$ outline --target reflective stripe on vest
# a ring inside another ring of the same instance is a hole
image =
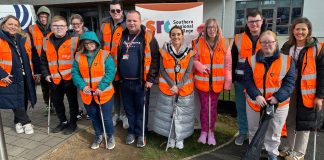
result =
[[[67,80],[71,80],[72,76],[71,75],[71,70],[74,60],[74,55],[77,47],[78,37],[72,37],[63,42],[57,50],[49,39],[50,35],[48,35],[44,40],[44,44],[43,48],[46,54],[47,59],[49,68],[53,81],[55,84],[59,84],[61,80],[62,79]]]
[[[225,80],[225,55],[226,51],[228,48],[226,45],[228,39],[222,38],[218,43],[215,48],[211,52],[208,42],[202,37],[198,39],[198,42],[195,49],[196,50],[198,55],[198,59],[200,63],[206,66],[210,69],[210,74],[206,74],[196,71],[194,76],[194,80],[196,88],[201,91],[206,92],[212,90],[216,93],[218,93],[222,91],[224,86]],[[210,81],[211,79],[211,83],[210,85]]]
[[[252,53],[253,49],[252,43],[250,39],[246,33],[244,32],[245,33],[237,34],[236,35],[234,41],[236,45],[238,52],[238,58],[237,67],[235,68],[235,72],[237,76],[241,76],[241,79],[244,74],[244,68],[243,68],[246,58],[247,58],[253,55],[255,53]],[[261,46],[259,42],[257,42],[255,50],[255,52],[256,54],[258,50],[261,49]]]
[[[91,62],[91,66],[89,66],[88,58],[87,57],[84,53],[80,53],[78,52],[75,59],[79,66],[79,72],[86,83],[88,87],[89,85],[92,89],[96,90],[99,84],[101,83],[102,79],[106,73],[105,72],[105,62],[109,55],[109,52],[106,50],[102,50],[100,49],[94,58],[92,64]],[[103,90],[103,92],[100,96],[100,104],[103,104],[109,101],[112,97],[114,93],[114,89],[112,83],[109,83],[109,86]],[[82,102],[89,105],[91,102],[93,98],[98,105],[99,101],[97,96],[93,95],[93,93],[85,93],[81,91],[80,91]]]
[[[290,64],[291,58],[287,55],[280,54],[280,57],[274,61],[272,63],[267,72],[266,74],[264,64],[260,63],[256,61],[256,54],[251,57],[250,57],[248,62],[252,69],[254,82],[257,88],[265,98],[266,99],[267,99],[280,89],[282,81],[286,75],[290,67]],[[254,111],[258,112],[260,111],[260,107],[256,104],[256,102],[251,99],[247,93],[246,92],[247,102],[249,105]],[[281,107],[288,104],[290,99],[289,98],[283,102],[279,103],[278,107]],[[264,77],[265,73],[267,77],[266,81],[264,81]],[[264,85],[265,87],[265,92],[264,89]]]
[[[316,90],[316,81],[317,77],[316,64],[316,58],[319,53],[320,53],[320,49],[323,44],[317,43],[315,46],[311,47],[308,48],[303,58],[302,66],[301,79],[301,90],[303,105],[308,108],[313,108],[314,106],[314,102]]]
[[[160,53],[161,55],[162,64],[168,76],[173,82],[173,83],[177,85],[177,83],[183,80],[185,73],[186,75],[186,70],[188,69],[190,60],[194,56],[194,52],[188,48],[184,51],[184,55],[180,58],[178,58],[174,57],[173,52],[169,53],[170,48],[169,44],[165,44],[162,48]],[[194,89],[193,78],[193,74],[189,72],[189,76],[187,80],[179,90],[179,92],[178,92],[180,96],[186,96],[192,93]],[[173,95],[175,94],[170,91],[171,87],[169,85],[163,77],[161,73],[160,72],[159,83],[159,88],[161,92],[167,95]],[[179,72],[175,72],[176,64],[180,64]]]

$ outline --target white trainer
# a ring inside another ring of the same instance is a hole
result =
[[[125,115],[121,116],[120,120],[121,119],[123,123],[123,127],[124,129],[128,129],[129,127],[128,119],[126,115]]]
[[[117,122],[119,118],[118,114],[114,114],[113,118],[112,116],[113,126],[116,126],[117,124]]]
[[[184,147],[183,140],[181,141],[176,141],[176,148],[181,149],[185,148]]]
[[[15,123],[15,128],[17,133],[20,134],[24,132],[24,131],[23,127],[21,123],[17,123],[16,125]]]
[[[31,123],[27,123],[29,124],[25,124],[23,127],[26,135],[27,134],[33,134],[34,133],[33,126]]]

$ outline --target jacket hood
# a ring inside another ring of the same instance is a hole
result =
[[[293,45],[288,43],[288,41],[284,43],[281,49],[281,51],[283,54],[287,54],[288,56],[290,49]],[[319,42],[317,38],[313,37],[308,41],[307,41],[304,47],[309,48],[307,47],[312,47],[314,46]]]
[[[264,54],[262,50],[260,49],[256,54],[256,61],[261,62],[265,61],[264,60],[264,58],[263,54]],[[273,55],[273,59],[278,59],[280,55],[279,47],[278,49],[277,47]]]
[[[101,48],[100,42],[96,34],[94,33],[96,32],[91,31],[87,31],[89,32],[86,32],[80,36],[79,42],[79,46],[83,40],[90,40],[94,41],[97,45],[97,48]]]
[[[47,25],[48,26],[51,21],[51,13],[49,8],[45,6],[42,6],[38,9],[37,14],[37,20],[40,21],[38,17],[40,13],[47,13],[48,14]]]

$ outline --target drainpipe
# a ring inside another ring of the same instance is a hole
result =
[[[0,113],[0,159],[3,160],[8,160],[8,158],[6,146],[4,134],[3,125],[2,121],[1,112]]]

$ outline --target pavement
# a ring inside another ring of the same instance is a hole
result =
[[[23,134],[25,133],[19,134],[16,133],[13,121],[14,116],[12,110],[0,110],[1,112],[5,138],[6,146],[9,160],[29,160],[40,159],[42,155],[43,155],[53,150],[63,143],[72,136],[81,130],[85,129],[91,125],[89,120],[81,119],[83,120],[78,121],[78,129],[73,134],[69,135],[65,135],[62,133],[50,133],[50,135],[47,134],[47,116],[44,116],[44,107],[45,105],[42,96],[41,88],[39,85],[37,88],[37,103],[33,111],[29,110],[27,111],[30,118],[34,127],[34,134],[29,135]],[[50,129],[54,128],[59,122],[56,114],[51,114],[51,120]],[[67,109],[68,107],[67,102],[65,97],[65,105]],[[68,115],[68,113],[65,114]]]
[[[50,133],[50,135],[47,134],[47,117],[44,116],[44,102],[42,99],[41,89],[39,85],[36,90],[38,99],[37,103],[33,111],[28,110],[28,114],[34,126],[34,134],[29,135],[23,134],[16,134],[13,121],[14,116],[12,110],[0,110],[3,124],[5,139],[8,155],[9,160],[27,160],[42,159],[42,157],[48,153],[53,151],[61,145],[65,143],[67,139],[68,139],[80,131],[85,129],[91,126],[91,121],[83,119],[78,122],[78,127],[77,131],[70,135],[65,135],[61,133]],[[219,149],[186,158],[186,159],[201,160],[239,160],[244,153],[247,147],[247,142],[242,146],[236,146],[234,143],[234,137],[232,140],[222,147],[219,147]],[[324,160],[324,132],[318,132],[317,137],[317,145],[316,160]],[[313,133],[311,133],[308,145],[307,153],[305,159],[306,160],[312,160],[313,152]],[[150,104],[150,112],[154,112],[154,108],[156,100],[156,96],[157,89],[156,85],[151,91]],[[51,123],[50,128],[53,128],[59,123],[56,114],[51,114]],[[67,109],[67,102],[65,97],[65,105]],[[224,106],[228,106],[231,104],[224,104]],[[151,117],[149,117],[149,122],[151,122]],[[153,124],[148,123],[149,127]],[[282,139],[284,144],[285,139]],[[68,113],[65,114],[68,116]]]
[[[194,156],[187,159],[198,160],[240,160],[242,155],[244,154],[248,146],[248,141],[245,141],[244,145],[240,146],[235,145],[234,142],[234,138],[231,143],[230,143],[226,146],[217,150],[209,152]],[[317,132],[317,137],[316,160],[324,160],[324,132]],[[314,137],[314,136],[313,132],[310,134],[310,138],[308,144],[305,160],[313,160]],[[262,158],[259,159],[268,159],[266,158],[266,154],[262,154]],[[282,138],[282,143],[286,142],[286,138]]]

